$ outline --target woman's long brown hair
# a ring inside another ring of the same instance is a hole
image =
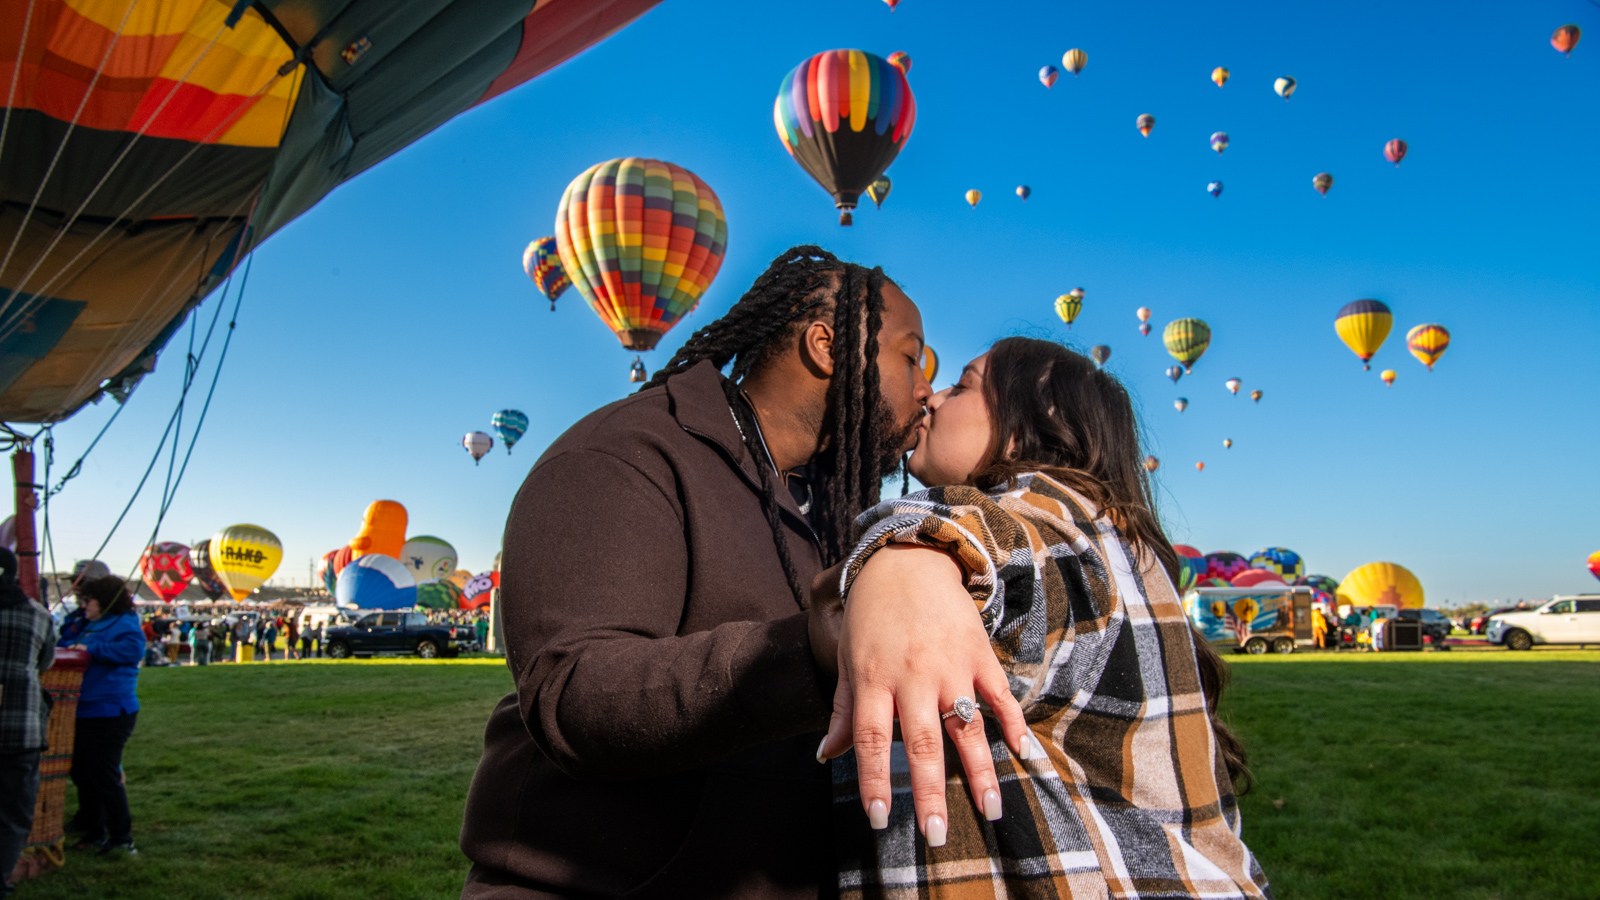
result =
[[[1160,524],[1140,445],[1138,426],[1131,399],[1122,384],[1081,355],[1055,342],[1015,336],[998,341],[990,348],[982,386],[992,423],[991,444],[973,480],[982,489],[1013,483],[1020,474],[1042,471],[1086,497],[1106,514],[1134,548],[1141,568],[1152,553],[1176,586],[1180,560]],[[1204,636],[1195,631],[1193,637],[1202,688],[1223,759],[1237,790],[1248,792],[1250,782],[1246,751],[1216,712],[1229,678],[1228,667]]]

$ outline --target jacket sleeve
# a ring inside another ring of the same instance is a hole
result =
[[[40,674],[53,667],[57,636],[57,629],[53,618],[46,613],[43,618],[45,623],[45,637],[41,642],[36,661],[36,669]]]
[[[543,752],[568,774],[589,777],[624,777],[669,772],[697,766],[754,745],[825,728],[830,706],[811,657],[805,613],[769,622],[729,622],[708,631],[678,635],[692,576],[679,505],[655,482],[623,459],[595,450],[573,450],[540,462],[529,476],[512,507],[504,539],[502,598],[508,653],[524,725]]]
[[[119,622],[116,627],[88,630],[81,636],[80,641],[90,655],[93,662],[124,666],[136,664],[143,657],[146,647],[144,636],[137,625],[125,625]]]

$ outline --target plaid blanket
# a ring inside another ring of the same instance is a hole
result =
[[[54,660],[56,633],[55,623],[49,613],[35,603],[25,602],[0,609],[0,753],[13,753],[45,748],[47,744],[46,730],[50,710],[48,697],[40,684],[40,674],[51,667]]]
[[[994,721],[984,718],[1006,811],[1000,822],[988,823],[971,801],[947,741],[949,832],[945,846],[929,849],[917,831],[903,749],[895,747],[890,827],[876,833],[869,828],[857,792],[853,753],[834,760],[834,805],[841,893],[846,897],[1053,898],[1259,898],[1272,896],[1260,867],[1241,839],[1238,807],[1205,708],[1189,624],[1171,582],[1150,553],[1141,561],[1116,527],[1084,498],[1043,474],[1023,476],[1015,490],[940,487],[881,504],[861,517],[865,535],[845,568],[845,592],[870,554],[892,542],[934,546],[953,553],[967,574],[967,583],[1038,744],[1047,751],[1025,762],[1012,758]]]

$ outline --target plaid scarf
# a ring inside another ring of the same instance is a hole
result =
[[[844,591],[872,553],[892,542],[938,547],[955,556],[1037,743],[1046,751],[1025,762],[1012,758],[994,721],[984,718],[1006,814],[997,822],[986,821],[969,797],[947,740],[949,831],[946,845],[929,849],[917,830],[904,751],[897,743],[892,759],[894,793],[888,830],[870,831],[859,800],[853,752],[834,761],[834,808],[841,894],[848,898],[1206,898],[1210,900],[1271,897],[1260,866],[1241,840],[1238,806],[1206,712],[1189,625],[1172,584],[1151,553],[1141,560],[1114,525],[1086,499],[1043,474],[1023,475],[1015,489],[936,488],[884,503],[860,517],[865,535],[845,567]]]

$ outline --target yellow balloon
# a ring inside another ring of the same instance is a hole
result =
[[[980,201],[982,195],[980,191],[973,189],[965,192],[965,198],[971,207],[976,207]]]
[[[283,553],[281,542],[273,533],[261,527],[247,524],[237,524],[224,529],[212,536],[209,548],[212,566],[235,600],[243,600],[263,584],[277,569],[282,559]]]
[[[1393,319],[1390,309],[1381,301],[1370,299],[1361,299],[1348,304],[1341,309],[1335,320],[1336,331],[1341,340],[1362,360],[1366,369],[1370,369],[1370,360],[1382,345],[1391,330]]]
[[[1390,605],[1403,608],[1421,608],[1425,601],[1424,589],[1414,574],[1400,565],[1389,562],[1374,562],[1359,567],[1348,574],[1338,583],[1337,598],[1339,603],[1360,606]]]
[[[921,361],[921,367],[927,380],[931,383],[938,373],[939,361],[937,354],[932,348],[924,345]]]
[[[1059,318],[1070,327],[1081,312],[1085,291],[1080,287],[1058,297],[1055,302],[1054,307]]]
[[[1086,65],[1087,61],[1086,53],[1080,49],[1075,48],[1067,51],[1063,56],[1063,67],[1070,72],[1076,77]]]

